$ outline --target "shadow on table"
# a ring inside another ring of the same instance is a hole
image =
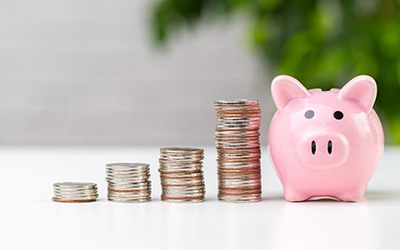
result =
[[[263,197],[263,201],[284,201],[292,204],[311,203],[333,203],[342,202],[332,197],[327,196],[325,197],[314,197],[310,199],[302,201],[296,201],[294,202],[286,201],[283,195],[277,195],[275,196],[267,196]]]
[[[263,195],[262,197],[262,201],[283,201],[285,200],[282,194],[276,194],[270,195],[270,194],[268,195]]]
[[[365,199],[369,201],[400,201],[400,192],[391,190],[370,190],[372,191],[367,191],[365,195]]]
[[[400,201],[400,190],[399,192],[391,190],[370,190],[372,191],[367,191],[365,194],[365,200],[368,201]],[[293,203],[314,202],[321,203],[342,202],[332,197],[317,197],[306,201],[295,202]],[[278,195],[273,195],[263,196],[263,201],[285,201],[283,195],[276,194]]]

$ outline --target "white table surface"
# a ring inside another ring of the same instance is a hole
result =
[[[263,150],[262,166],[263,176],[263,201],[258,203],[233,204],[216,201],[217,179],[216,175],[215,152],[214,148],[207,148],[205,161],[206,201],[202,203],[173,203],[163,202],[159,200],[160,187],[157,169],[158,148],[98,148],[94,147],[44,148],[16,148],[0,148],[0,160],[2,167],[0,218],[0,249],[175,249],[274,249],[332,249],[336,250],[353,249],[400,249],[400,149],[388,148],[377,172],[370,184],[364,201],[357,203],[347,203],[331,201],[318,201],[298,203],[290,203],[283,200],[281,187],[271,165],[267,150]],[[151,164],[153,191],[153,202],[126,204],[106,201],[105,164],[107,162],[135,162],[147,162]],[[87,181],[96,182],[99,187],[100,200],[94,203],[76,204],[63,204],[52,202],[52,184],[59,181]]]

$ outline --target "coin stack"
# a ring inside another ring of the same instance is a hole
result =
[[[252,100],[239,99],[237,100],[217,100],[214,104],[217,115],[217,122],[215,135],[217,152],[218,174],[219,183],[218,198],[220,200],[234,202],[252,202],[261,200],[261,179],[260,158],[261,154],[259,140],[260,117],[261,113],[259,106],[258,101]]]
[[[149,164],[143,163],[112,163],[110,164],[106,164],[106,180],[108,183],[108,200],[112,201],[123,202],[143,202],[151,200],[151,182],[149,179],[150,175],[150,171]]]
[[[160,166],[159,170],[161,179],[162,191],[161,199],[164,201],[186,201],[195,202],[204,200],[205,191],[202,167],[203,167],[202,161],[204,157],[203,154],[203,149],[191,148],[181,148],[169,147],[169,148],[160,148]]]
[[[79,202],[89,202],[96,201],[97,197],[98,197],[97,186],[95,183],[90,183],[70,182],[63,182],[59,183],[53,183],[54,190],[54,194],[53,201],[60,202],[72,202],[70,203]]]

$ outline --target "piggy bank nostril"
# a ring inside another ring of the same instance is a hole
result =
[[[329,140],[327,146],[327,150],[329,154],[332,154],[333,146],[333,144],[331,140]]]
[[[311,144],[311,151],[313,155],[316,153],[316,142],[313,140]]]

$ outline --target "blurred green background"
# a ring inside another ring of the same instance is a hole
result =
[[[291,1],[279,0],[161,0],[156,3],[152,11],[152,27],[155,40],[161,45],[166,45],[170,37],[175,35],[184,28],[189,28],[204,19],[208,21],[217,22],[222,19],[228,19],[235,15],[245,15],[248,19],[248,35],[252,45],[257,54],[261,55],[260,63],[264,63],[273,75],[282,74],[288,74],[297,78],[309,88],[320,87],[325,90],[335,87],[340,87],[354,76],[361,74],[368,74],[376,79],[378,86],[378,95],[375,108],[384,124],[387,143],[400,144],[400,69],[400,0],[322,0],[295,0]]]

